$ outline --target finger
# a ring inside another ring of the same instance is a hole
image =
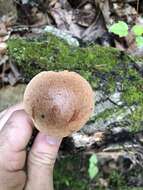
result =
[[[9,108],[5,110],[0,113],[0,131],[2,129],[5,124],[12,114],[14,112],[19,110],[23,110],[24,108],[23,103],[20,103],[16,105]]]
[[[24,110],[20,110],[12,113],[12,114],[5,124],[3,128],[0,132],[0,167],[12,171],[21,169],[24,165],[26,156],[26,154],[24,150],[29,141],[32,134],[32,122],[27,115]]]
[[[54,165],[57,155],[58,151],[61,141],[61,139],[56,138],[47,136],[47,135],[40,133],[39,133],[36,138],[33,145],[28,158],[28,181],[25,190],[32,190],[30,189],[39,190],[53,190],[53,169]]]
[[[26,180],[26,176],[24,172],[24,171],[9,172],[7,171],[0,171],[0,189],[3,190],[22,190],[24,188]]]

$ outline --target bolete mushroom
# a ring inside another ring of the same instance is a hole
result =
[[[40,131],[49,135],[59,137],[65,137],[78,130],[86,123],[90,116],[93,110],[94,105],[93,96],[93,92],[91,87],[89,83],[82,77],[78,74],[74,72],[63,71],[59,72],[48,71],[44,71],[35,76],[30,82],[27,86],[24,95],[24,106],[25,110],[29,115],[32,119],[34,123],[36,128]]]

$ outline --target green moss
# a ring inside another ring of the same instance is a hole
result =
[[[93,122],[97,121],[101,119],[104,120],[108,119],[116,112],[120,110],[120,108],[116,107],[115,108],[107,109],[104,111],[95,116],[92,117],[89,122]]]
[[[47,39],[43,41],[30,40],[18,39],[12,39],[8,41],[9,53],[10,57],[19,65],[26,77],[31,78],[40,71],[45,70],[72,70],[77,71],[84,75],[84,77],[90,80],[92,79],[93,73],[95,70],[106,71],[112,70],[112,68],[116,63],[117,57],[119,54],[114,48],[110,51],[105,48],[100,48],[100,46],[96,46],[85,48],[77,48],[71,47],[65,42],[52,35],[48,35]]]
[[[129,68],[127,73],[126,74],[125,78],[123,82],[123,89],[124,93],[122,93],[123,97],[122,95],[123,100],[127,103],[128,106],[135,104],[142,104],[143,102],[143,94],[142,87],[143,81],[143,77],[141,77],[139,73],[133,68]]]
[[[135,69],[131,68],[128,71],[124,81],[123,82],[123,89],[122,98],[125,104],[129,107],[133,106],[133,109],[131,109],[132,114],[128,117],[132,122],[131,131],[137,131],[141,129],[142,128],[143,114],[143,88],[142,90],[143,79],[140,75]]]
[[[130,117],[133,122],[132,126],[132,130],[138,130],[142,128],[141,123],[143,120],[142,112],[143,114],[143,79],[140,75],[132,66],[131,61],[137,59],[132,58],[125,54],[113,48],[107,48],[96,45],[94,45],[84,48],[77,48],[69,46],[66,42],[52,35],[47,34],[37,39],[21,39],[23,38],[10,39],[8,42],[8,49],[9,55],[12,61],[17,64],[26,79],[28,80],[38,73],[44,70],[53,70],[57,71],[62,70],[66,70],[75,71],[79,73],[90,82],[90,83],[95,90],[97,89],[109,95],[114,93],[116,89],[117,83],[121,83],[122,89],[122,96],[121,100],[126,107],[136,106],[137,110],[133,111]],[[107,115],[108,115],[113,113],[109,111]]]
[[[122,190],[127,189],[126,181],[125,180],[123,176],[119,171],[115,170],[114,169],[110,175],[109,174],[108,180],[110,188],[113,189],[116,187],[117,190]]]

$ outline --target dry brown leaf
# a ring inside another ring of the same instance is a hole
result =
[[[81,37],[82,29],[82,28],[75,23],[73,15],[73,11],[72,10],[70,11],[65,10],[60,8],[56,9],[54,7],[51,11],[51,15],[52,15],[55,21],[58,28],[64,31],[68,31],[70,33],[74,36],[78,37],[79,38]]]
[[[111,10],[110,9],[109,0],[105,0],[103,1],[99,1],[99,6],[102,13],[104,17],[106,24],[107,26],[110,22],[110,16]]]
[[[127,3],[122,2],[120,3],[114,3],[113,5],[113,9],[116,14],[116,17],[118,17],[118,20],[124,19],[123,20],[129,23],[133,23],[132,24],[135,22],[137,16],[137,12],[134,7],[133,7]]]
[[[94,42],[96,39],[100,37],[107,31],[103,15],[101,14],[103,13],[99,13],[97,16],[96,20],[83,32],[82,37],[83,40],[86,41]]]
[[[96,11],[93,9],[89,10],[76,10],[73,12],[74,16],[75,23],[76,23],[81,26],[86,27],[88,27],[92,24],[96,17]]]

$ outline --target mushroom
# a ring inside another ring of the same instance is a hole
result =
[[[36,128],[40,131],[46,134],[53,136],[60,137],[64,137],[69,135],[74,132],[79,130],[88,120],[93,110],[94,105],[93,96],[93,92],[91,87],[89,83],[82,77],[78,74],[74,72],[64,71],[58,72],[48,71],[44,71],[35,76],[30,82],[27,86],[24,95],[24,106],[25,110],[29,115],[32,119]]]

